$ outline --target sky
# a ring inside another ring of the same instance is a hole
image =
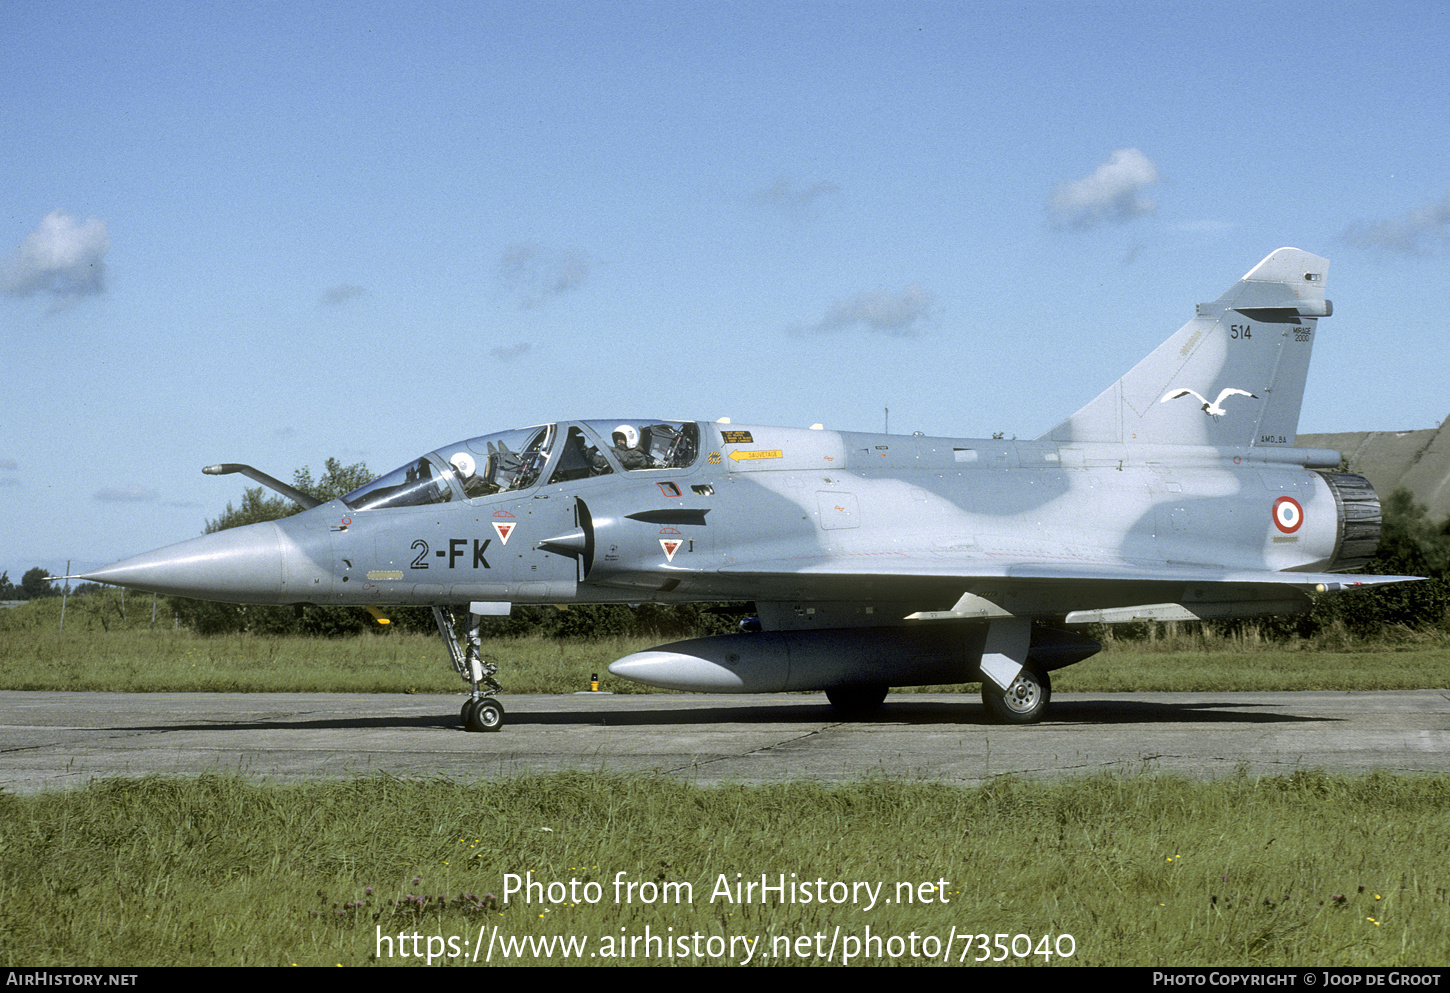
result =
[[[193,536],[243,495],[246,479],[203,476],[202,465],[244,461],[285,480],[332,457],[381,472],[456,440],[541,422],[577,418],[687,418],[961,437],[1036,437],[1090,400],[1274,249],[1291,245],[1328,257],[1333,317],[1321,322],[1300,432],[1431,429],[1450,413],[1450,344],[1437,296],[1450,288],[1450,3],[689,2],[59,3],[6,5],[0,67],[0,571],[86,569]]]

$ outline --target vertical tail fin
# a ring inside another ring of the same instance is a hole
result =
[[[1287,246],[1272,253],[1211,304],[1199,304],[1194,318],[1102,394],[1043,436],[1043,440],[1232,447],[1293,447],[1317,319],[1333,312],[1324,294],[1328,260]]]

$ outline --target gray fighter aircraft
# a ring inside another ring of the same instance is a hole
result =
[[[431,605],[454,667],[471,688],[460,719],[468,730],[495,730],[504,721],[495,666],[479,657],[480,618],[508,613],[512,604],[754,601],[757,612],[744,633],[682,641],[624,657],[609,667],[616,676],[675,690],[714,692],[824,690],[834,706],[860,715],[881,705],[889,686],[981,681],[988,712],[1009,724],[1037,721],[1050,700],[1050,671],[1094,655],[1099,644],[1066,628],[1084,624],[1241,617],[1306,610],[1312,593],[1412,577],[1344,577],[1376,551],[1380,504],[1366,479],[1339,471],[1339,453],[1293,447],[1317,320],[1332,313],[1324,294],[1327,260],[1285,247],[1271,254],[1096,399],[1035,441],[935,438],[647,418],[556,422],[470,439],[429,452],[339,499],[322,504],[247,466],[211,466],[207,473],[243,471],[306,507],[292,518],[219,532],[123,560],[83,578],[150,591],[247,604]],[[468,606],[471,619],[465,638],[456,637],[452,610]]]

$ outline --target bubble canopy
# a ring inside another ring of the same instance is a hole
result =
[[[696,422],[642,419],[620,419],[550,423],[478,437],[443,447],[411,461],[342,497],[343,502],[354,511],[431,505],[522,491],[544,481],[552,485],[617,473],[666,469],[677,470],[692,467],[698,455],[700,431]]]

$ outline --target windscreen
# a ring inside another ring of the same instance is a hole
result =
[[[341,499],[353,510],[379,509],[393,507],[419,506],[449,502],[456,492],[450,481],[451,473],[444,465],[424,456],[410,462],[346,495]]]
[[[352,510],[363,510],[426,505],[448,502],[460,495],[470,498],[525,489],[535,484],[549,459],[555,430],[553,425],[543,425],[471,439],[448,446],[412,461],[341,498]]]

